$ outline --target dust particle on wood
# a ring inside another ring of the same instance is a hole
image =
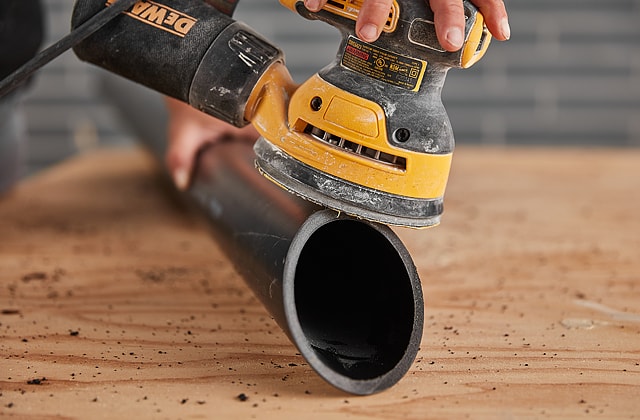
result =
[[[20,310],[16,309],[2,309],[0,313],[3,315],[17,315],[21,314]]]
[[[36,280],[42,281],[47,279],[48,275],[44,272],[33,272],[31,273],[25,274],[22,278],[23,283],[24,282],[28,282]]]

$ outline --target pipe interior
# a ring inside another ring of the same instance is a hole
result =
[[[322,362],[336,372],[353,379],[363,380],[377,378],[394,368],[404,355],[410,340],[415,319],[413,291],[409,274],[398,252],[384,235],[366,224],[355,220],[339,220],[322,226],[311,236],[301,252],[296,270],[294,291],[298,318],[302,329],[313,350]]]

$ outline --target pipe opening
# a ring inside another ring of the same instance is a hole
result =
[[[398,252],[383,234],[365,223],[346,219],[329,223],[322,226],[311,235],[300,254],[296,270],[296,277],[294,289],[297,314],[302,331],[318,359],[337,373],[356,380],[367,380],[377,378],[389,372],[403,359],[412,338],[415,316],[414,294],[407,269]]]

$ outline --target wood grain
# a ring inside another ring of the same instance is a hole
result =
[[[208,233],[207,225],[192,211],[173,199],[151,159],[137,150],[105,150],[70,161],[29,180],[0,202],[0,414],[20,418],[325,418],[382,419],[551,417],[639,418],[640,409],[640,151],[599,149],[501,149],[460,147],[456,153],[442,226],[424,231],[398,230],[420,270],[426,301],[426,324],[421,351],[410,372],[398,385],[378,395],[357,398],[332,389],[310,369],[226,261]]]

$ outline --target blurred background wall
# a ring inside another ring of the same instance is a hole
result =
[[[592,146],[601,145],[621,147],[640,146],[640,0],[507,0],[513,36],[509,42],[492,44],[485,58],[469,70],[451,70],[446,82],[443,97],[459,144]],[[100,146],[133,144],[134,137],[113,106],[100,93],[99,80],[105,75],[102,71],[77,60],[73,53],[67,52],[43,69],[28,89],[21,106],[26,121],[27,149],[23,172],[28,175],[82,151]],[[295,79],[301,81],[334,59],[338,44],[338,35],[334,29],[320,23],[305,21],[281,7],[276,0],[241,0],[235,17],[248,23],[283,48]],[[73,0],[43,0],[46,11],[46,46],[68,33]]]

